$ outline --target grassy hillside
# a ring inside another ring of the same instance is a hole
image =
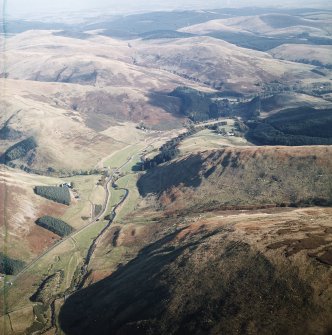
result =
[[[181,210],[190,211],[202,211],[213,208],[251,208],[269,205],[276,206],[292,205],[296,206],[309,205],[326,205],[332,203],[332,181],[331,177],[332,165],[332,147],[304,147],[298,148],[276,147],[257,148],[251,147],[243,148],[228,148],[216,151],[206,151],[201,154],[189,155],[150,170],[139,179],[138,186],[142,197],[151,194],[157,195],[157,202],[161,208],[171,211]]]
[[[261,99],[261,111],[260,115],[263,117],[269,116],[270,114],[281,111],[281,110],[298,108],[301,107],[309,107],[319,109],[329,108],[332,104],[327,100],[325,100],[319,97],[315,97],[307,94],[291,92],[282,92],[284,93],[275,94]]]
[[[276,50],[276,58],[281,58],[293,60],[295,55],[302,55],[298,59],[303,58],[312,59],[313,54],[319,54],[316,49],[324,49],[325,46],[329,47],[332,43],[330,26],[329,21],[329,12],[326,12],[326,17],[322,16],[317,16],[313,18],[295,12],[281,13],[273,12],[275,13],[264,13],[256,15],[260,13],[252,13],[221,19],[212,20],[191,26],[184,27],[179,31],[195,34],[214,37],[242,47],[261,51]],[[286,57],[279,57],[280,51],[285,49],[286,44],[290,47]]]
[[[12,130],[24,132],[27,128],[38,140],[38,147],[32,155],[17,162],[17,167],[24,166],[36,171],[46,171],[50,168],[60,175],[68,170],[91,169],[104,157],[126,145],[121,137],[115,136],[112,130],[118,123],[143,121],[148,128],[159,130],[179,128],[190,112],[180,113],[180,100],[168,95],[178,87],[187,87],[202,92],[215,92],[215,89],[225,92],[251,93],[251,98],[275,80],[284,88],[310,83],[317,80],[328,81],[328,76],[322,79],[320,74],[312,72],[313,66],[276,60],[266,53],[245,49],[215,38],[198,36],[190,37],[185,32],[175,32],[175,27],[164,28],[160,26],[146,31],[142,30],[142,37],[129,42],[86,33],[84,38],[56,34],[52,31],[28,31],[11,37],[7,42],[6,73],[2,73],[7,88],[4,92],[1,103],[6,107],[0,121],[4,123],[13,116],[10,125]],[[201,108],[202,116],[198,115],[197,119],[206,119],[219,113],[218,101],[206,102],[196,100],[196,111]],[[196,23],[215,17],[213,13],[191,13],[196,19],[187,23]],[[180,17],[183,23],[188,17],[188,13],[160,13],[155,16],[165,17],[168,23],[171,16]],[[0,137],[12,137],[17,134],[4,127],[0,133]],[[3,153],[11,144],[0,142],[0,149]],[[151,25],[146,22],[135,22],[139,25]],[[128,19],[122,18],[122,23]]]
[[[52,185],[61,183],[61,180],[53,178],[28,174],[22,171],[10,169],[2,165],[0,172],[1,181],[0,184],[0,235],[6,236],[6,240],[2,240],[1,248],[6,248],[6,256],[12,259],[28,263],[38,256],[57,241],[60,237],[53,233],[34,224],[38,218],[47,215],[52,215],[58,217],[62,217],[69,207],[46,199],[35,194],[33,190],[35,184],[44,185]]]
[[[157,40],[139,41],[134,45],[138,51],[134,56],[135,64],[146,67],[161,69],[198,83],[207,85],[218,89],[229,90],[234,90],[240,92],[250,92],[258,90],[257,83],[266,83],[275,80],[289,84],[295,80],[303,80],[304,77],[310,78],[317,75],[309,73],[311,68],[302,64],[300,65],[292,63],[283,62],[274,59],[266,53],[245,49],[218,39],[204,36],[167,40],[163,39]]]
[[[185,33],[180,32],[172,30],[154,30],[156,31],[151,31],[140,34],[140,37],[145,40],[154,39],[158,39],[169,38],[167,39],[176,38],[183,38],[195,36],[193,34]]]
[[[332,62],[331,58],[332,46],[318,45],[313,46],[297,44],[298,45],[285,44],[273,49],[269,51],[275,58],[306,63],[316,65],[323,67],[332,68]]]

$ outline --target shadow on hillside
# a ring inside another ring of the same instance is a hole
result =
[[[141,196],[145,196],[150,193],[160,194],[173,186],[177,187],[181,184],[187,187],[196,187],[200,186],[201,182],[200,172],[202,168],[203,158],[198,155],[193,155],[186,158],[172,163],[158,166],[149,170],[138,180],[137,185]]]
[[[124,266],[119,268],[113,275],[74,294],[67,299],[60,312],[59,318],[61,327],[67,335],[100,334],[112,334],[125,325],[126,329],[124,333],[134,335],[147,333],[143,325],[141,330],[136,327],[131,328],[131,324],[139,320],[152,320],[160,315],[164,311],[164,306],[161,302],[171,298],[167,287],[163,281],[163,269],[170,264],[188,248],[194,250],[199,242],[189,242],[185,246],[177,247],[170,245],[179,231],[177,231],[144,248],[137,257]],[[204,237],[211,236],[211,232]]]
[[[153,106],[158,107],[171,114],[175,116],[182,117],[184,116],[182,115],[180,111],[181,107],[181,101],[179,98],[171,96],[168,94],[164,92],[160,92],[156,91],[157,92],[152,92],[148,95],[149,101],[147,102]]]
[[[117,270],[113,275],[74,294],[67,299],[60,312],[59,319],[62,330],[68,335],[86,335],[91,334],[106,335],[171,335],[191,334],[196,335],[216,333],[225,334],[304,334],[307,320],[314,321],[320,312],[313,303],[312,289],[298,275],[294,270],[280,272],[264,255],[253,249],[245,242],[228,238],[230,231],[224,228],[211,231],[203,229],[193,234],[188,231],[182,231],[171,234],[143,249],[136,258]],[[210,332],[215,328],[220,332]]]

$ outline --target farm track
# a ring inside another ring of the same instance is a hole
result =
[[[87,277],[89,273],[88,270],[88,266],[99,241],[103,236],[104,234],[112,224],[113,223],[115,218],[116,218],[116,209],[122,205],[125,201],[127,198],[129,194],[129,190],[124,188],[119,188],[119,190],[123,190],[125,191],[125,195],[124,196],[119,203],[115,206],[110,215],[109,221],[107,225],[104,227],[93,241],[84,260],[84,263],[81,269],[81,278],[82,278],[80,282],[75,285],[74,291],[78,290],[84,287]]]
[[[107,231],[114,221],[116,217],[116,210],[124,203],[127,198],[129,194],[129,190],[125,188],[121,188],[118,190],[124,190],[125,194],[121,200],[114,207],[110,213],[110,217],[107,224],[99,233],[93,240],[89,248],[80,272],[82,272],[80,276],[81,280],[76,284],[73,291],[75,291],[82,288],[84,285],[88,275],[88,266],[99,241],[103,236],[106,231]],[[109,189],[110,185],[112,186],[116,181],[114,176],[123,168],[133,159],[134,155],[133,155],[119,168],[114,171],[112,175],[109,179],[107,183],[105,188],[106,194],[104,206],[103,210],[99,217],[101,217],[105,215],[108,208],[111,197],[111,193]]]
[[[40,255],[30,263],[24,268],[12,279],[12,283],[13,283],[26,272],[32,267],[42,258],[46,256],[52,251],[59,246],[65,242],[70,239],[72,239],[83,231],[90,227],[97,222],[100,218],[104,216],[107,210],[108,205],[110,196],[109,185],[111,185],[113,181],[113,176],[112,176],[110,177],[109,177],[105,186],[106,195],[105,199],[105,203],[104,203],[102,212],[98,215],[90,222],[81,228],[75,231],[71,234],[60,240],[56,243],[50,248]],[[126,164],[129,162],[127,160]]]
[[[104,187],[106,194],[103,209],[100,214],[95,217],[91,216],[92,221],[88,223],[84,226],[77,230],[76,230],[71,234],[60,240],[24,267],[11,281],[13,283],[36,264],[39,260],[48,255],[48,254],[68,240],[73,238],[99,221],[99,219],[103,217],[107,211],[110,200],[110,191],[109,186],[113,184],[115,181],[114,179],[116,174],[128,164],[134,157],[137,153],[129,157],[127,161],[119,167],[114,170],[113,171],[112,175],[108,177]],[[120,202],[113,210],[114,211],[120,205],[126,200],[130,190],[124,189],[126,193],[124,198]],[[141,153],[142,153],[152,146],[155,140],[149,143],[145,140],[146,144],[145,148],[141,149]],[[103,228],[103,232],[108,229],[111,223],[109,223]],[[6,286],[0,287],[0,291],[5,291]],[[111,156],[106,156],[102,161],[102,162],[106,159]],[[112,221],[115,219],[115,215],[110,221],[114,222]],[[128,146],[124,148],[124,150],[128,148]],[[203,122],[200,126],[205,124]],[[144,157],[143,153],[141,157]],[[112,215],[113,217],[113,211]]]
[[[121,166],[114,169],[109,172],[104,184],[105,196],[102,210],[96,217],[92,216],[89,222],[85,225],[71,234],[60,240],[39,256],[27,265],[14,277],[12,277],[10,286],[3,285],[0,289],[5,294],[16,281],[35,266],[38,262],[64,243],[70,240],[73,244],[72,252],[75,252],[77,245],[75,237],[85,230],[98,223],[99,220],[109,214],[108,222],[103,227],[98,234],[86,247],[86,255],[82,257],[81,265],[78,266],[77,271],[72,278],[72,283],[65,292],[60,293],[51,298],[50,303],[45,306],[50,312],[50,317],[40,330],[42,335],[53,329],[56,335],[59,334],[56,311],[56,301],[59,299],[65,299],[80,289],[84,287],[89,276],[89,265],[99,242],[115,220],[119,210],[127,200],[130,193],[128,186],[117,188],[117,190],[122,190],[124,194],[115,205],[110,209],[110,203],[112,199],[111,194],[112,187],[116,187],[116,182],[121,179],[120,174],[126,166],[132,162],[138,155],[142,159],[147,150],[154,149],[153,144],[156,140],[152,139],[149,141],[145,140],[145,147],[130,155],[127,159]],[[26,306],[20,308],[11,310],[7,309],[3,315],[8,315],[9,319],[11,313],[24,309]]]
[[[104,187],[106,193],[105,200],[103,205],[103,209],[100,214],[93,218],[93,220],[79,229],[74,231],[73,233],[63,238],[57,242],[27,265],[14,277],[12,278],[11,282],[13,283],[29,270],[41,259],[46,256],[56,248],[61,245],[68,240],[73,238],[99,221],[99,219],[103,217],[107,211],[110,199],[110,186],[114,181],[114,176],[123,168],[133,159],[134,155],[133,155],[121,166],[114,171],[110,177],[108,177]],[[3,286],[0,290],[4,290],[5,286]]]

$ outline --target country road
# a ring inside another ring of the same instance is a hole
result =
[[[130,163],[136,154],[134,154],[128,158],[126,162],[119,167],[112,171],[112,173],[107,179],[104,188],[106,193],[102,211],[90,222],[66,237],[61,239],[27,265],[16,275],[11,279],[12,283],[16,282],[21,276],[29,270],[41,259],[46,256],[55,249],[70,239],[72,239],[76,236],[92,226],[92,225],[97,223],[100,219],[106,215],[111,197],[111,193],[110,189],[112,185],[115,180],[115,176],[128,164]],[[125,195],[112,211],[111,216],[110,222],[106,225],[94,240],[98,238],[101,233],[105,232],[109,227],[114,220],[116,215],[115,210],[128,198],[129,190],[125,189]],[[143,151],[150,147],[151,143],[142,150]],[[6,288],[5,282],[0,291]],[[94,242],[93,242],[89,249],[91,248]]]

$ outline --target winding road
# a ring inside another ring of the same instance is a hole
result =
[[[57,242],[27,265],[18,273],[11,279],[11,283],[16,282],[22,275],[28,271],[41,259],[46,256],[50,253],[55,249],[67,241],[67,240],[72,239],[83,231],[91,227],[92,225],[97,223],[100,219],[106,215],[109,205],[111,198],[111,193],[110,189],[112,185],[116,180],[116,177],[119,173],[126,165],[130,163],[136,154],[134,154],[128,158],[128,160],[119,167],[112,171],[112,174],[107,178],[104,186],[106,194],[103,206],[103,210],[90,222],[84,226],[62,239]],[[129,194],[129,189],[122,189],[125,191],[125,195],[117,205],[112,210],[110,219],[108,223],[100,232],[89,247],[87,255],[84,260],[84,264],[86,263],[87,259],[90,260],[98,240],[110,226],[114,220],[116,216],[116,209],[125,202]],[[151,143],[141,151],[147,150],[152,144]],[[6,287],[5,282],[0,290],[4,290]]]

